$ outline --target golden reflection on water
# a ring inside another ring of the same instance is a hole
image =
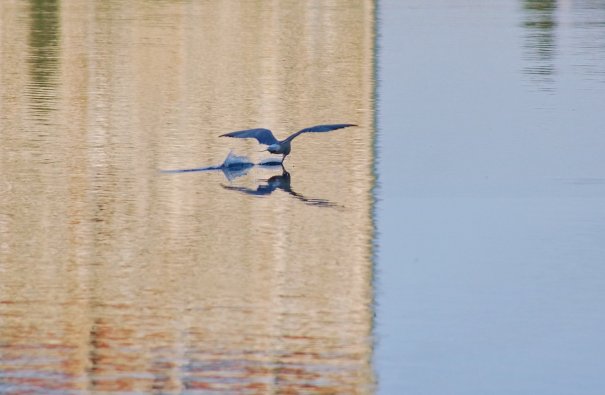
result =
[[[123,392],[191,393],[207,391],[234,393],[372,393],[372,219],[374,2],[284,2],[85,2],[75,1],[0,2],[0,392],[42,393]],[[220,173],[161,174],[159,169],[200,167],[220,163],[231,148],[256,160],[265,156],[255,142],[216,138],[219,134],[245,128],[268,127],[280,138],[307,125],[352,122],[360,127],[297,139],[286,162],[293,192],[334,203],[327,207],[308,204],[281,190],[260,198],[224,187],[254,188],[282,170],[257,168],[231,182]]]

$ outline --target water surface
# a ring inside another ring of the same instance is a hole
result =
[[[597,0],[435,1],[216,2],[0,1],[0,393],[280,393],[487,394],[602,394],[604,365],[605,213],[605,117],[605,7]],[[217,137],[229,131],[260,127],[272,129],[278,137],[317,123],[357,123],[359,127],[296,139],[285,166],[253,166],[235,171],[162,172],[219,166],[231,150],[257,164],[267,157],[256,142]]]
[[[367,393],[372,391],[372,210],[374,22],[372,2],[281,3],[69,1],[1,2],[0,8],[0,393]],[[221,163],[231,149],[256,161],[263,159],[257,142],[220,139],[218,135],[234,130],[259,127],[272,128],[279,137],[316,123],[356,123],[360,127],[319,136],[299,136],[286,163],[290,190],[315,202],[327,201],[333,205],[311,204],[282,188],[262,197],[240,192],[284,175],[280,167],[257,168],[231,180],[221,172],[161,173],[163,169],[199,168]]]
[[[379,7],[378,171],[380,186],[377,214],[378,254],[376,273],[377,314],[375,367],[380,394],[602,394],[605,390],[604,365],[605,299],[605,132],[605,5],[598,1],[527,0],[523,1],[385,1]]]

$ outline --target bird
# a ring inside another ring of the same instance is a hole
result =
[[[282,166],[285,159],[291,152],[291,144],[292,140],[301,134],[311,132],[315,133],[324,132],[355,126],[355,124],[327,124],[323,125],[318,125],[302,129],[292,134],[283,140],[279,141],[269,129],[260,128],[236,131],[220,135],[219,137],[246,138],[255,138],[260,144],[268,146],[266,150],[273,154],[282,154]]]

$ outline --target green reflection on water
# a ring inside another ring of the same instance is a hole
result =
[[[557,24],[555,17],[555,13],[557,8],[557,2],[553,0],[527,0],[523,2],[524,19],[522,25],[525,30],[525,46],[527,59],[532,63],[523,69],[527,75],[533,76],[542,87],[548,89],[548,86],[552,79],[552,75],[556,72],[554,59],[556,50],[556,42],[555,31]]]
[[[58,56],[60,35],[59,4],[57,0],[30,0],[30,16],[31,20],[28,45],[30,50],[29,63],[29,70],[32,81],[30,93],[33,100],[32,108],[40,112],[46,112],[54,109],[51,104],[53,91],[56,85],[56,75],[58,67]]]

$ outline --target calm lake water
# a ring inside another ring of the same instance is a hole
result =
[[[377,252],[374,288],[376,305],[374,366],[381,394],[505,394],[605,394],[605,131],[605,3],[601,1],[430,1],[380,2],[378,25],[378,167]]]
[[[29,394],[141,393],[496,394],[602,394],[605,390],[605,178],[605,4],[599,1],[314,1],[246,2],[33,0],[0,2],[0,393]],[[280,138],[304,127],[326,123],[356,123],[358,127],[298,137],[284,166],[257,166],[241,171],[164,172],[218,165],[232,152],[257,162],[269,156],[255,141],[218,138],[229,131],[266,126]]]

